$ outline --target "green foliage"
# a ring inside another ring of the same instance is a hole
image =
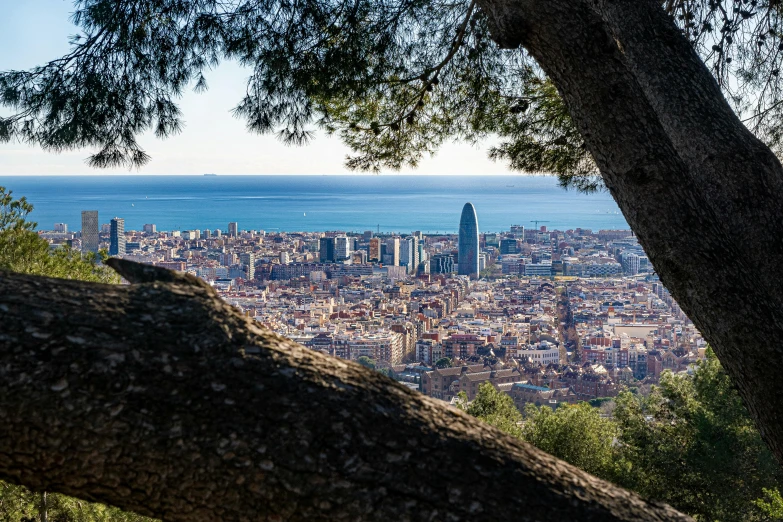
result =
[[[0,233],[10,230],[32,230],[36,227],[36,223],[27,221],[26,218],[33,209],[32,205],[28,203],[25,197],[14,199],[12,195],[12,191],[8,191],[3,187],[0,186]]]
[[[396,379],[396,374],[393,370],[392,368],[376,368],[378,372],[392,379]]]
[[[522,432],[522,438],[539,448],[592,474],[608,480],[614,480],[620,470],[622,460],[613,442],[618,432],[617,428],[611,420],[601,418],[598,410],[585,403],[574,405],[564,405],[553,410],[547,406],[537,407],[531,404],[526,407],[524,428]]]
[[[504,119],[500,124],[499,134],[506,139],[501,144],[490,149],[490,158],[507,160],[512,169],[528,172],[557,173],[562,187],[572,187],[584,192],[592,192],[597,190],[603,185],[598,170],[585,146],[583,139],[572,122],[567,109],[551,80],[532,77],[525,83],[523,95],[520,102],[525,109],[517,117]]]
[[[375,361],[370,358],[366,356],[362,356],[358,358],[356,362],[363,366],[364,366],[370,369],[376,369],[376,366]]]
[[[783,519],[783,501],[780,496],[783,474],[761,438],[731,381],[712,352],[708,351],[707,358],[692,376],[664,372],[659,386],[653,388],[648,397],[625,391],[617,397],[612,419],[602,418],[599,410],[586,403],[563,405],[555,410],[545,406],[526,405],[524,421],[509,396],[498,391],[489,383],[482,384],[475,400],[468,404],[465,393],[458,394],[457,407],[590,473],[638,492],[648,498],[668,503],[700,520],[730,522]]]
[[[96,282],[111,283],[119,282],[119,278],[113,271],[99,263],[102,259],[96,254],[84,255],[64,245],[53,250],[47,241],[41,238],[34,231],[36,224],[25,220],[34,207],[23,198],[14,200],[11,192],[0,186],[0,269],[29,274],[69,279],[77,279]]]
[[[520,437],[522,432],[520,425],[522,421],[522,416],[510,396],[499,391],[490,382],[485,382],[480,385],[476,398],[466,406],[465,411],[510,435]],[[464,396],[465,401],[468,396]]]
[[[447,357],[444,357],[439,359],[439,360],[435,362],[435,366],[438,368],[448,368],[452,367],[453,363],[451,359]]]
[[[463,391],[459,391],[456,397],[455,405],[459,410],[467,412],[468,405],[469,403],[467,394]]]
[[[605,404],[613,401],[613,398],[609,397],[600,397],[598,398],[592,399],[588,401],[589,405],[595,408],[599,408],[603,405]]]
[[[42,493],[34,493],[23,487],[13,485],[0,481],[0,520],[4,522],[25,522],[42,519],[41,514],[45,512],[48,520],[55,522],[153,522],[153,519],[120,510],[116,508],[99,504],[86,502],[59,494],[46,493],[46,500],[44,505]]]
[[[659,386],[653,389],[648,398],[625,392],[617,398],[614,415],[621,434],[619,438],[624,457],[630,464],[619,483],[646,496],[670,503],[678,509],[704,520],[743,521],[760,519],[754,499],[761,497],[765,489],[781,489],[781,471],[759,434],[730,379],[710,350],[706,359],[692,377],[664,372]]]
[[[777,489],[773,490],[763,488],[764,498],[754,501],[754,503],[759,509],[763,515],[775,520],[783,520],[783,498]]]

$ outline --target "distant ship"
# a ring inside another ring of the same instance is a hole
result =
[[[206,173],[208,174],[204,174],[204,176],[217,176],[217,174],[213,173]]]
[[[506,185],[507,188],[512,188],[516,185]]]

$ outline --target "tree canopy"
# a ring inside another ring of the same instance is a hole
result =
[[[110,269],[100,264],[101,255],[93,253],[84,254],[65,245],[52,249],[47,241],[38,236],[34,230],[37,224],[26,219],[34,207],[23,197],[15,200],[11,192],[0,186],[0,269],[59,278],[109,283],[119,281],[117,275]]]
[[[0,74],[0,103],[14,112],[0,121],[0,140],[19,139],[55,151],[80,147],[98,149],[89,159],[91,166],[142,165],[150,159],[136,138],[146,130],[162,137],[181,131],[183,122],[177,101],[185,89],[206,90],[210,71],[223,60],[236,60],[250,70],[245,96],[233,109],[252,132],[275,133],[286,143],[305,144],[317,128],[336,134],[355,152],[346,162],[353,169],[374,170],[413,165],[449,138],[474,142],[492,135],[501,137],[489,156],[508,162],[513,169],[557,173],[565,184],[588,190],[601,185],[597,169],[555,86],[524,49],[503,50],[493,42],[486,9],[493,2],[470,0],[356,0],[307,0],[292,3],[275,0],[77,0],[73,20],[82,31],[73,37],[68,54],[27,71],[7,71]],[[783,51],[780,2],[773,0],[663,0],[659,2],[710,69],[732,106],[756,134],[778,150],[781,143],[780,121],[783,116],[779,77]]]
[[[526,405],[524,418],[515,407],[511,398],[488,383],[481,384],[475,400],[468,405],[465,396],[460,404],[469,413],[513,436],[519,437],[547,452],[595,475],[642,494],[645,498],[666,502],[699,520],[746,521],[777,519],[783,511],[780,490],[783,486],[783,473],[766,446],[731,381],[713,353],[709,351],[706,360],[698,366],[693,375],[663,373],[659,386],[654,386],[648,397],[626,391],[618,395],[612,417],[602,417],[599,410],[586,403],[556,407]]]
[[[84,146],[98,148],[89,161],[95,166],[143,164],[148,159],[136,137],[148,129],[163,137],[182,128],[176,98],[191,85],[205,89],[208,69],[224,59],[237,59],[252,70],[245,95],[234,110],[254,132],[275,132],[287,143],[304,143],[315,126],[338,134],[355,151],[347,165],[367,170],[411,164],[449,138],[473,141],[496,133],[502,140],[494,155],[522,168],[557,172],[564,183],[590,190],[601,183],[611,192],[666,287],[716,351],[778,461],[783,462],[783,402],[778,398],[783,281],[778,276],[783,243],[773,240],[783,234],[783,168],[773,152],[779,145],[780,2],[749,0],[479,0],[447,2],[435,0],[339,1],[81,0],[73,17],[82,30],[68,55],[31,70],[0,73],[0,102],[14,112],[0,121],[0,140],[19,139],[55,151]],[[303,388],[311,395],[302,410],[322,399],[355,410],[366,404],[349,393],[367,390],[370,398],[387,401],[365,369],[335,365],[248,326],[196,281],[149,269],[136,288],[111,290],[87,283],[57,282],[59,292],[70,297],[54,315],[41,302],[27,303],[20,291],[38,296],[55,282],[23,276],[2,277],[7,305],[50,315],[57,334],[44,344],[32,334],[29,314],[11,315],[7,321],[29,349],[0,354],[8,358],[0,373],[15,368],[24,376],[48,365],[36,358],[57,343],[72,344],[61,310],[93,310],[100,321],[82,327],[91,334],[78,340],[103,349],[108,330],[122,355],[150,349],[149,329],[137,329],[116,340],[116,329],[129,315],[113,307],[119,300],[143,318],[166,296],[179,308],[207,314],[215,360],[237,350],[235,339],[249,339],[265,358],[239,357],[241,364],[270,364],[275,393],[246,393],[242,399],[263,402],[263,416],[278,413],[272,406],[279,399],[287,416]],[[406,396],[394,404],[411,441],[429,428],[411,417],[417,398]],[[279,512],[313,513],[300,502],[299,490],[278,490]],[[47,409],[59,380],[40,390],[22,379],[21,384],[39,409]],[[192,355],[193,341],[187,328],[169,339],[170,329],[154,331],[175,349]],[[386,427],[389,409],[377,408],[349,418]],[[225,498],[237,520],[258,495]],[[78,396],[80,412],[87,421],[100,409],[92,395]],[[458,453],[488,446],[461,443],[438,432],[438,440]],[[504,493],[502,479],[483,495],[502,494],[510,509],[518,499]],[[553,518],[552,508],[568,509],[584,497],[579,494],[540,513]],[[176,386],[154,366],[144,366],[145,375],[160,375],[155,384]],[[247,427],[246,438],[289,435]],[[103,490],[99,494],[132,506],[136,502]],[[232,382],[238,377],[227,362],[220,375]],[[310,495],[331,493],[332,477]],[[321,372],[311,382],[307,362],[312,359]],[[325,381],[328,371],[337,384],[314,394]],[[26,434],[32,419],[13,417]],[[618,503],[589,503],[613,513]],[[186,404],[169,394],[169,409]],[[236,470],[217,466],[231,482]],[[558,495],[552,481],[540,494]],[[504,452],[529,451],[509,442]],[[25,477],[36,484],[48,479],[27,473]],[[3,473],[22,476],[17,463]],[[143,409],[164,406],[164,402],[146,401]],[[388,513],[405,509],[391,500]],[[419,476],[395,482],[409,487]],[[631,499],[625,505],[651,512]],[[202,378],[191,385],[194,390],[208,382]],[[616,490],[605,498],[627,498]],[[296,416],[305,425],[315,417]]]

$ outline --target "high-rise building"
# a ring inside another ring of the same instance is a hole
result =
[[[238,222],[229,222],[228,227],[228,235],[232,237],[237,237],[238,235]]]
[[[347,260],[351,258],[352,245],[353,241],[352,239],[345,236],[338,236],[334,238],[335,242],[335,261],[342,261]]]
[[[388,257],[388,260],[386,264],[394,266],[400,266],[400,237],[393,237],[386,240],[386,253]]]
[[[454,272],[454,259],[452,255],[448,254],[436,254],[430,259],[429,263],[430,273],[437,274],[446,274]]]
[[[247,279],[251,280],[254,279],[255,271],[255,253],[251,252],[239,254],[240,264],[244,265]]]
[[[463,209],[460,221],[459,230],[458,271],[458,275],[466,275],[472,278],[477,278],[479,273],[479,237],[476,211],[472,203],[466,203]]]
[[[404,266],[408,268],[408,273],[414,272],[419,263],[419,251],[418,247],[419,241],[416,236],[408,236],[401,241],[400,246],[400,266]]]
[[[319,259],[321,263],[327,263],[335,261],[335,237],[324,237],[320,238],[319,245]]]
[[[515,254],[519,252],[517,243],[517,239],[511,238],[505,238],[500,240],[500,254],[504,255],[511,254]]]
[[[97,252],[99,247],[99,232],[98,211],[82,211],[82,230],[81,235],[83,252]]]
[[[381,238],[375,237],[369,240],[368,260],[371,262],[377,262],[381,261]]]
[[[116,217],[110,221],[110,245],[109,254],[113,256],[123,256],[126,252],[126,238],[124,232],[124,219]]]
[[[143,227],[143,232],[151,234],[156,233],[156,225],[154,224],[144,224]]]
[[[61,233],[67,233],[68,231],[68,227],[66,223],[55,223],[54,226],[54,232]]]

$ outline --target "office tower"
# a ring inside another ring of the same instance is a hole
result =
[[[409,273],[414,272],[419,263],[419,251],[418,247],[419,241],[416,236],[408,236],[401,241],[400,246],[400,266],[406,266]]]
[[[146,233],[153,234],[151,233],[156,233],[156,225],[154,224],[144,224],[143,227],[143,232]]]
[[[111,230],[111,227],[110,223],[100,224],[100,233],[103,234],[110,234]]]
[[[452,255],[448,254],[436,254],[430,259],[429,268],[430,273],[437,274],[446,274],[454,272],[454,260]]]
[[[214,234],[214,235],[216,238],[220,238],[222,234],[222,233],[220,229],[215,229]]]
[[[66,223],[55,223],[54,226],[54,232],[63,233],[67,233],[68,229],[68,227]]]
[[[242,263],[246,268],[247,279],[251,280],[254,279],[255,265],[255,255],[253,252],[241,253],[239,257],[241,265]]]
[[[81,235],[83,252],[97,252],[99,247],[99,234],[98,211],[82,211],[82,230]]]
[[[124,219],[116,217],[110,221],[110,245],[109,254],[113,256],[123,256],[126,252],[126,240],[124,232]]]
[[[320,238],[319,245],[319,261],[322,263],[329,263],[334,261],[335,257],[335,237],[324,237]]]
[[[335,260],[341,261],[347,260],[351,258],[352,245],[352,239],[345,236],[339,236],[335,238]]]
[[[524,226],[518,225],[511,225],[510,232],[513,237],[518,238],[524,238],[525,230]]]
[[[381,239],[377,237],[370,239],[369,243],[368,256],[368,260],[371,262],[379,262],[381,259]]]
[[[238,222],[230,222],[228,225],[228,235],[232,237],[237,237],[238,235]]]
[[[393,266],[400,266],[400,237],[393,237],[386,240],[386,254],[389,260],[387,263]]]
[[[202,237],[203,239],[207,239],[211,237],[212,234],[210,230],[208,229],[206,229],[202,231]]]
[[[458,271],[458,275],[466,275],[477,279],[479,272],[479,239],[477,217],[474,206],[470,203],[466,203],[463,209],[460,221],[459,230]]]
[[[399,254],[400,252],[399,262],[400,266],[409,267],[412,263],[413,258],[411,248],[407,238],[402,238],[400,243],[400,247]]]
[[[500,240],[500,254],[504,255],[509,254],[514,254],[518,253],[518,249],[517,240],[512,238],[505,238]]]

